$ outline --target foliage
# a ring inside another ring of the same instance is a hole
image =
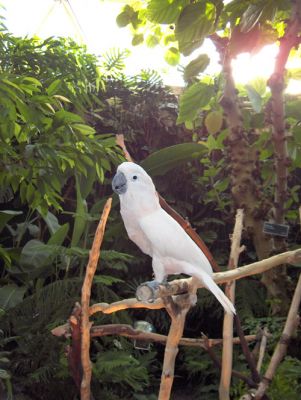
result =
[[[50,330],[67,319],[74,304],[79,298],[84,266],[103,199],[99,202],[97,191],[101,188],[105,196],[105,175],[121,158],[112,135],[95,131],[96,110],[104,105],[100,99],[104,84],[107,64],[97,65],[96,58],[70,40],[56,39],[39,40],[17,38],[3,32],[0,39],[0,47],[3,58],[0,71],[1,108],[0,112],[1,170],[0,176],[1,198],[0,224],[1,236],[1,282],[0,297],[1,317],[0,324],[3,331],[3,362],[1,378],[6,384],[8,394],[26,393],[33,398],[65,398],[74,393],[74,385],[69,376],[64,358],[64,344],[51,336]],[[108,273],[96,277],[92,296],[100,296],[106,301],[113,301],[120,298],[112,288],[123,280]],[[131,257],[120,252],[107,249],[102,255],[103,268],[109,270],[115,267],[124,270]],[[7,348],[10,352],[9,370],[5,365]],[[58,383],[52,391],[48,391],[49,381]]]
[[[250,3],[246,1],[233,1],[226,5],[221,0],[213,1],[196,0],[191,2],[185,0],[165,1],[149,0],[143,3],[134,2],[127,4],[117,18],[117,22],[121,27],[130,26],[134,36],[140,35],[146,42],[148,35],[154,37],[153,41],[162,46],[171,47],[167,51],[177,52],[185,56],[200,48],[205,38],[211,38],[216,31],[225,38],[230,38],[230,47],[231,57],[235,58],[237,54],[244,52],[258,52],[265,44],[275,42],[279,36],[283,35],[285,24],[291,13],[288,3],[284,0],[264,2],[260,0]],[[215,182],[211,182],[215,187],[211,192],[210,201],[224,193],[228,189],[227,173],[222,178],[216,171],[226,171],[225,164],[229,151],[226,146],[228,133],[223,120],[223,111],[219,102],[226,82],[222,76],[210,77],[205,75],[206,69],[210,62],[208,54],[197,54],[184,69],[184,77],[188,84],[180,98],[177,124],[185,123],[186,127],[193,130],[193,137],[199,141],[200,129],[207,131],[205,138],[205,144],[213,158],[218,158],[219,164],[211,160],[205,163],[206,174],[210,174]],[[271,136],[271,123],[269,115],[270,103],[270,95],[264,81],[260,79],[238,88],[244,122],[244,128],[248,133],[248,144],[260,153],[258,171],[265,196],[270,197],[273,181],[273,150],[270,142]],[[297,107],[292,113],[293,105],[300,104],[299,98],[293,100],[287,96],[287,123],[290,129],[288,144],[291,161],[289,172],[291,178],[290,193],[286,206],[286,216],[293,223],[297,220],[298,192],[300,195],[299,169],[301,158],[301,149],[299,141]],[[293,69],[287,73],[290,78],[299,79],[298,70]],[[203,174],[201,180],[205,183],[209,179]],[[221,207],[225,207],[224,202],[219,202]]]
[[[190,61],[182,72],[187,85],[180,97],[177,124],[190,130],[193,141],[202,144],[207,150],[198,161],[191,162],[186,170],[178,169],[176,174],[165,174],[164,179],[156,178],[156,185],[160,192],[167,193],[167,199],[176,204],[176,208],[190,220],[211,247],[219,263],[226,265],[228,255],[224,248],[228,245],[228,229],[233,223],[233,208],[237,206],[236,198],[245,191],[245,187],[252,187],[253,197],[250,205],[241,200],[240,207],[254,207],[246,217],[247,228],[242,239],[248,250],[240,258],[241,263],[261,257],[252,239],[255,230],[250,220],[261,223],[272,218],[275,183],[274,165],[279,157],[273,147],[273,129],[272,98],[268,87],[270,83],[260,78],[245,85],[232,86],[230,66],[233,59],[242,52],[257,53],[264,45],[281,40],[292,16],[291,5],[286,0],[272,1],[233,1],[229,2],[196,0],[192,1],[180,0],[149,0],[144,2],[127,2],[116,20],[120,27],[129,26],[133,34],[133,45],[145,43],[151,47],[156,45],[166,47],[165,60],[172,66],[180,64],[184,56],[190,55]],[[290,226],[289,244],[294,245],[300,242],[298,207],[301,193],[300,180],[301,151],[299,130],[301,97],[285,95],[285,126],[288,150],[287,164],[289,180],[284,208],[286,221]],[[260,323],[271,326],[274,335],[274,344],[281,326],[275,317],[262,318],[273,311],[277,299],[267,300],[267,294],[260,281],[253,279],[238,285],[238,302],[239,314],[248,328],[255,327]],[[228,57],[229,62],[218,76],[206,76],[206,69],[210,62],[209,56],[201,53],[201,46],[205,39],[211,39],[220,53],[221,63]],[[200,316],[203,310],[198,303],[191,322],[188,315],[187,327],[193,325],[197,331],[207,325]],[[238,107],[239,128],[230,125],[225,110]],[[291,78],[300,79],[300,70],[286,68],[285,83]],[[280,377],[281,387],[273,395],[280,399],[286,390]],[[241,365],[236,358],[236,362],[244,371],[247,365]],[[202,363],[194,353],[198,367]],[[234,94],[230,99],[229,86]],[[237,104],[230,104],[234,97]],[[291,50],[295,54],[300,50]],[[266,284],[266,290],[272,289]],[[238,144],[234,149],[235,139]],[[244,145],[246,152],[241,151]],[[253,163],[253,169],[248,165]]]
[[[1,62],[0,69],[0,123],[1,153],[0,186],[1,277],[0,300],[1,311],[0,328],[4,331],[0,346],[5,363],[0,365],[8,393],[13,390],[15,396],[25,393],[32,399],[62,399],[76,397],[75,388],[69,374],[65,354],[65,343],[50,335],[50,330],[65,321],[79,296],[83,273],[96,224],[106,196],[111,193],[110,184],[111,172],[122,158],[120,150],[116,148],[112,134],[124,133],[131,155],[152,173],[159,191],[183,215],[189,218],[193,225],[210,246],[220,265],[225,266],[228,261],[229,237],[233,223],[233,202],[228,168],[229,161],[228,148],[229,132],[220,102],[225,82],[222,76],[209,77],[204,74],[210,61],[208,55],[198,54],[183,71],[187,87],[179,101],[170,89],[164,88],[158,74],[153,71],[143,71],[135,77],[126,77],[123,71],[128,51],[112,50],[98,60],[69,39],[20,39],[3,32],[0,41]],[[168,47],[165,59],[173,65],[181,61],[181,54],[189,54],[217,29],[229,37],[231,27],[233,56],[242,50],[257,50],[275,34],[280,35],[289,13],[284,1],[233,1],[225,7],[222,1],[150,0],[143,4],[126,5],[116,21],[121,26],[132,25],[134,45],[145,41],[151,46],[162,44]],[[133,349],[132,343],[124,338],[104,338],[92,341],[93,376],[93,393],[105,399],[150,399],[154,387],[158,388],[163,348],[154,344],[150,353],[142,353]],[[108,226],[101,258],[101,273],[96,274],[91,301],[109,302],[133,295],[138,283],[151,278],[150,262],[127,239],[114,208]],[[270,95],[264,81],[258,80],[237,89],[249,145],[258,155],[258,169],[264,195],[270,197],[273,190],[273,155],[269,115]],[[181,348],[177,366],[176,391],[184,384],[186,394],[216,399],[218,375],[209,357],[202,351]],[[291,160],[290,171],[290,196],[287,202],[287,217],[291,226],[290,241],[295,245],[300,239],[296,223],[296,213],[300,191],[300,98],[287,95],[287,124],[289,131],[288,143]],[[237,304],[246,331],[255,332],[259,324],[268,325],[274,337],[272,343],[278,338],[282,321],[269,316],[270,305],[266,300],[266,292],[258,279],[251,279],[238,285]],[[203,331],[211,337],[220,337],[222,312],[209,292],[200,291],[197,305],[188,315],[185,336],[198,337]],[[115,322],[131,323],[136,319],[148,319],[160,333],[168,333],[169,320],[164,312],[136,310],[111,316],[100,315],[95,318],[95,324]],[[300,370],[297,353],[289,359],[270,390],[274,399],[292,395],[289,388],[299,384],[295,371]],[[256,256],[250,240],[244,235],[243,241],[249,249],[242,255],[241,262],[254,260]],[[237,348],[235,355],[235,368],[246,371],[247,367]],[[300,71],[292,70],[287,73],[288,77],[299,77]],[[242,394],[244,387],[238,385],[236,393]]]

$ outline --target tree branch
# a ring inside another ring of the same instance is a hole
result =
[[[301,301],[301,274],[300,274],[295,290],[288,314],[286,322],[280,339],[277,345],[270,362],[266,372],[255,394],[255,400],[259,400],[262,399],[272,380],[275,374],[277,368],[282,360],[285,356],[290,339],[294,331],[299,324],[300,318],[298,314],[299,308]],[[301,221],[301,212],[300,214],[300,223]]]
[[[297,250],[285,252],[257,262],[228,271],[215,273],[212,276],[214,281],[219,284],[257,274],[262,273],[270,269],[281,265],[285,263],[290,264],[294,264],[300,262],[301,258],[301,249],[297,249]],[[192,278],[187,278],[185,279],[179,279],[172,281],[166,286],[160,285],[158,289],[154,291],[154,294],[151,294],[145,290],[144,295],[140,292],[135,294],[145,303],[153,297],[158,298],[190,292],[195,287],[195,283]],[[202,284],[198,281],[197,288],[203,287]],[[138,291],[141,286],[136,290]]]
[[[291,337],[299,323],[300,317],[299,319],[298,312],[301,300],[301,275],[300,273],[298,281],[291,304],[285,325],[283,332],[274,352],[266,372],[255,394],[255,400],[260,400],[263,396],[268,388],[275,374],[277,368],[283,359],[286,353],[289,342]]]
[[[85,276],[82,288],[81,303],[82,310],[81,317],[81,359],[83,371],[83,375],[81,385],[81,400],[90,400],[91,394],[90,386],[92,370],[91,371],[90,350],[90,335],[91,323],[89,320],[89,307],[91,292],[91,288],[100,253],[100,248],[103,238],[107,219],[111,208],[112,200],[110,197],[105,204],[101,218],[97,228],[90,253]]]
[[[238,315],[235,315],[235,317],[236,329],[241,342],[241,347],[251,372],[253,382],[259,383],[260,381],[260,377],[258,371],[257,371],[255,362],[253,354],[250,351],[247,343],[246,338],[244,335]]]
[[[91,337],[97,337],[114,335],[118,335],[141,341],[147,341],[160,343],[165,344],[167,340],[167,336],[158,333],[146,332],[135,329],[130,325],[124,324],[110,324],[106,325],[92,326],[91,331]],[[188,347],[187,346],[206,349],[207,345],[212,346],[210,347],[222,345],[223,339],[208,339],[188,338],[182,337],[179,342],[179,345]],[[245,337],[247,342],[252,342],[258,340],[257,335],[248,335]],[[233,344],[240,344],[240,338],[236,337],[233,340]]]
[[[166,342],[161,380],[158,400],[169,400],[174,377],[175,360],[178,352],[178,346],[184,331],[186,316],[192,305],[194,305],[196,300],[194,295],[185,295],[177,296],[174,300],[170,297],[165,298],[165,306],[171,318],[171,324]]]
[[[284,95],[285,85],[285,68],[290,52],[293,47],[298,46],[300,42],[301,18],[301,7],[299,1],[292,1],[292,14],[291,18],[287,23],[286,29],[284,35],[280,40],[279,52],[276,59],[274,71],[268,81],[268,84],[271,90],[272,122],[273,133],[272,137],[275,151],[275,157],[274,157],[276,181],[274,199],[275,213],[274,217],[276,223],[284,224],[285,203],[287,199],[287,185],[289,161],[285,123]]]
[[[220,101],[220,103],[224,111],[229,131],[229,135],[225,142],[229,158],[229,169],[231,184],[231,191],[234,201],[235,207],[244,209],[245,215],[245,224],[246,230],[252,238],[258,259],[265,259],[270,255],[271,249],[271,241],[263,232],[263,220],[268,213],[270,208],[269,203],[262,194],[260,177],[260,172],[258,169],[258,155],[255,148],[250,147],[247,133],[244,124],[238,96],[232,72],[232,64],[231,44],[235,37],[223,38],[215,33],[209,36],[216,48],[220,56],[220,62],[224,79],[223,95]]]
[[[233,353],[233,315],[228,313],[224,313],[223,330],[223,342],[222,357],[221,374],[219,390],[219,400],[230,400],[230,388],[232,371]],[[244,214],[242,209],[237,209],[236,217],[232,240],[228,269],[231,270],[237,268],[239,256],[242,250],[240,243],[243,227],[243,218]],[[230,300],[234,303],[235,301],[235,281],[228,281],[225,288],[225,293]]]
[[[141,308],[154,309],[160,309],[165,308],[163,301],[159,298],[152,303],[148,302],[144,302],[138,301],[135,297],[130,299],[125,299],[111,304],[105,303],[99,303],[95,304],[90,307],[89,312],[90,316],[98,312],[101,312],[105,314],[109,314],[113,313],[117,311],[125,310],[131,308]]]
[[[256,383],[251,379],[247,376],[238,371],[234,370],[231,370],[230,373],[231,375],[236,377],[243,381],[251,388],[252,388],[256,387]],[[222,364],[218,357],[217,356],[214,351],[208,343],[206,349],[206,350],[211,359],[216,367],[219,369],[223,368],[222,367]],[[205,338],[205,344],[206,342],[206,336]]]
[[[262,332],[262,336],[259,349],[259,354],[256,368],[258,372],[259,373],[260,373],[264,357],[267,344],[267,340],[270,335],[268,331],[267,327],[264,327]]]

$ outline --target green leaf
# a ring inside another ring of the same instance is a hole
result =
[[[53,235],[60,227],[60,225],[56,216],[52,213],[48,211],[46,215],[45,216],[41,213],[39,207],[38,209],[39,213],[41,214],[43,218],[46,223],[51,235]]]
[[[124,27],[128,25],[131,21],[131,16],[128,12],[124,11],[123,10],[116,18],[116,22],[119,27]]]
[[[50,84],[46,90],[47,94],[50,96],[54,95],[55,94],[56,94],[58,88],[60,88],[62,81],[59,79],[54,80],[51,84]]]
[[[144,39],[144,35],[142,34],[135,34],[133,37],[132,41],[132,45],[135,46],[139,45],[139,44],[143,43]]]
[[[86,227],[87,215],[87,205],[85,199],[83,199],[81,194],[79,180],[78,182],[78,178],[76,178],[76,186],[77,202],[77,206],[75,216],[74,226],[72,236],[71,243],[71,247],[76,247],[78,244]]]
[[[115,283],[120,283],[124,282],[123,280],[112,276],[102,275],[95,275],[93,279],[93,283],[98,284],[102,284],[106,286],[110,286]]]
[[[63,225],[58,228],[55,233],[54,232],[46,244],[50,245],[54,245],[61,246],[63,243],[68,233],[69,229],[69,223],[67,223]]]
[[[205,119],[205,125],[209,133],[213,135],[218,132],[219,132],[222,126],[223,120],[223,116],[222,112],[218,111],[213,111],[209,113],[208,113]]]
[[[178,49],[174,47],[170,47],[166,52],[164,56],[165,61],[170,65],[174,66],[178,64],[180,60],[180,54]]]
[[[79,124],[83,122],[83,120],[80,116],[76,114],[62,109],[62,110],[57,111],[55,114],[55,120],[56,118],[59,122],[68,123],[79,123]]]
[[[222,192],[226,190],[228,187],[230,183],[230,178],[226,178],[222,180],[217,180],[219,181],[215,182],[214,187],[218,192]]]
[[[95,129],[85,124],[73,124],[72,127],[80,132],[85,135],[92,135],[96,133]]]
[[[179,44],[179,49],[185,56],[190,55],[192,51],[201,46],[205,37],[212,32],[215,19],[215,6],[211,3],[205,1],[201,1],[196,3],[187,5],[183,10],[179,17],[178,21],[176,25],[175,34]]]
[[[0,379],[6,380],[11,378],[11,376],[9,372],[1,368],[0,371]],[[1,361],[2,363],[2,360]]]
[[[147,6],[147,18],[151,21],[155,23],[162,24],[170,24],[175,22],[180,14],[184,6],[190,2],[187,0],[151,0]]]
[[[102,167],[97,163],[95,164],[97,176],[98,177],[100,182],[103,183],[104,179],[104,172]]]
[[[218,149],[218,145],[216,140],[213,135],[209,135],[205,144],[211,153],[212,150],[214,150]]]
[[[164,148],[160,150],[153,153],[141,162],[141,166],[145,169],[152,175],[163,175],[170,170],[184,162],[194,159],[204,152],[206,149],[203,145],[196,143],[184,143]]]
[[[138,21],[137,20],[137,13],[134,9],[134,8],[129,5],[125,5],[121,13],[117,16],[116,21],[118,26],[120,27],[124,27],[128,25],[131,22],[134,28]]]
[[[165,46],[169,45],[169,43],[174,42],[178,41],[177,40],[174,34],[169,34],[165,36],[164,35],[163,42]]]
[[[26,287],[22,286],[23,287],[19,287],[13,284],[9,284],[0,288],[0,308],[7,310],[14,307],[21,302],[22,302],[24,295],[26,291]]]
[[[184,77],[185,81],[187,81],[192,78],[195,77],[206,69],[210,62],[210,60],[207,54],[202,54],[197,57],[197,58],[193,60],[185,67],[184,72]]]
[[[155,35],[149,35],[146,39],[146,45],[151,48],[152,48],[158,45],[159,44],[159,40],[157,36]]]
[[[242,32],[248,32],[252,30],[259,22],[273,21],[278,6],[276,0],[264,0],[260,1],[253,2],[256,4],[250,4],[243,14],[241,20],[241,24],[240,24]]]
[[[245,85],[249,99],[253,108],[256,113],[259,113],[262,109],[262,99],[259,93],[250,85]]]
[[[49,262],[50,264],[53,254],[53,248],[38,240],[34,239],[27,242],[23,248],[21,252],[19,261],[21,266],[27,269],[32,270],[41,267],[45,265]]]
[[[1,247],[1,244],[0,246],[0,260],[1,258],[5,265],[5,266],[10,267],[11,265],[11,258],[9,253],[5,248]]]
[[[0,213],[0,232],[1,232],[9,220],[10,220],[16,216],[19,215],[23,214],[23,212],[22,211],[6,210],[1,210]]]
[[[286,103],[286,116],[289,117],[299,120],[301,120],[301,101],[299,100],[293,100]]]
[[[301,80],[301,68],[293,68],[289,69],[287,73],[288,77],[289,78],[297,80]]]
[[[208,104],[211,98],[214,94],[214,89],[213,85],[208,85],[202,82],[197,82],[186,89],[180,98],[179,105],[179,113],[177,121],[177,124],[179,124],[189,120],[192,121],[197,117],[200,110]]]

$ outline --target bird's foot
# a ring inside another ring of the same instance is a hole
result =
[[[167,286],[168,284],[166,279],[164,279],[163,282],[159,282],[155,280],[146,282],[141,284],[137,289],[136,292],[136,296],[137,300],[142,301],[154,302],[157,297],[157,293],[159,289],[159,286]]]

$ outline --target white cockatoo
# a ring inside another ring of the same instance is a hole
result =
[[[119,195],[121,215],[129,237],[143,252],[152,258],[152,264],[155,280],[158,284],[163,282],[168,275],[182,273],[197,278],[205,287],[211,291],[224,308],[227,313],[235,313],[235,308],[231,302],[212,279],[212,268],[207,258],[202,251],[175,220],[161,208],[156,190],[152,180],[142,167],[132,162],[123,162],[118,168],[112,182],[112,188]]]

